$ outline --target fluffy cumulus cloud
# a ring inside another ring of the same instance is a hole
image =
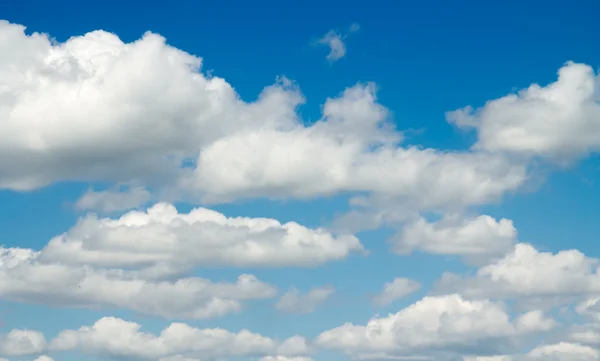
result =
[[[538,311],[531,311],[512,319],[503,305],[486,300],[466,300],[455,294],[438,297],[426,297],[412,305],[394,314],[381,318],[372,318],[365,326],[348,323],[320,334],[317,341],[322,347],[339,349],[352,356],[367,358],[426,355],[439,353],[478,351],[493,352],[495,348],[501,348],[511,342],[513,338],[537,332],[551,330],[556,323]]]
[[[462,361],[595,361],[600,360],[600,353],[596,349],[576,343],[561,342],[554,344],[542,345],[537,347],[526,354],[520,355],[485,356],[464,357]]]
[[[517,231],[510,220],[504,219],[498,220],[486,215],[470,218],[465,218],[458,215],[449,215],[436,222],[430,222],[422,217],[406,225],[401,232],[392,239],[395,252],[402,254],[410,254],[414,249],[429,253],[443,255],[457,255],[481,261],[486,256],[500,256],[510,251],[516,241]]]
[[[20,356],[27,355],[37,354],[41,352],[45,349],[47,342],[45,337],[42,333],[32,330],[14,329],[4,335],[0,335],[0,355]]]
[[[277,220],[261,218],[228,218],[222,214],[205,208],[194,209],[188,213],[181,213],[171,204],[159,203],[144,211],[132,211],[114,219],[89,215],[83,218],[69,231],[54,238],[40,251],[22,248],[0,248],[0,297],[9,300],[58,306],[122,308],[169,318],[188,318],[199,319],[215,317],[242,310],[244,301],[276,297],[277,289],[249,274],[241,274],[236,282],[216,282],[187,275],[198,267],[217,266],[249,266],[270,267],[285,266],[312,267],[328,261],[343,259],[353,252],[363,253],[364,249],[358,239],[351,235],[335,236],[323,230],[312,230],[295,223],[280,224]],[[308,313],[331,294],[332,288],[313,289],[305,297],[288,293],[278,303],[285,310],[297,309]]]
[[[221,316],[228,313],[240,311],[244,300],[271,298],[276,296],[276,287],[258,280],[255,276],[246,274],[240,275],[236,282],[215,282],[197,277],[185,277],[172,280],[155,280],[146,278],[134,271],[119,269],[97,269],[87,266],[72,266],[59,263],[48,263],[38,260],[41,253],[28,249],[0,248],[0,298],[13,301],[48,305],[60,307],[115,308],[123,308],[170,318],[189,318],[200,319]]]
[[[600,85],[599,78],[590,65],[568,62],[559,70],[557,81],[545,86],[535,84],[514,94],[507,95],[501,98],[489,101],[482,108],[474,109],[470,106],[447,114],[448,120],[462,128],[476,128],[478,138],[475,148],[493,151],[502,151],[529,156],[538,156],[561,162],[571,161],[577,158],[600,150]]]
[[[171,274],[201,266],[297,266],[302,267],[319,265],[328,261],[340,260],[354,253],[364,253],[364,249],[357,237],[350,235],[334,235],[322,229],[310,229],[293,222],[282,224],[275,219],[238,217],[229,218],[222,214],[206,208],[196,208],[187,213],[179,213],[172,204],[158,203],[144,211],[131,211],[116,219],[102,218],[92,215],[85,216],[69,231],[50,240],[40,255],[40,259],[49,262],[57,262],[82,265],[86,264],[108,267],[141,267],[149,275]]]
[[[102,180],[163,185],[164,195],[218,201],[249,197],[312,197],[352,191],[374,193],[409,199],[423,207],[477,204],[496,198],[520,185],[526,178],[525,167],[492,154],[451,152],[398,146],[402,137],[389,122],[389,111],[377,102],[374,84],[359,84],[326,101],[321,120],[307,127],[299,116],[296,109],[304,100],[297,86],[283,78],[274,85],[266,88],[254,103],[243,102],[224,79],[206,76],[200,71],[201,59],[167,45],[161,36],[151,33],[132,43],[124,43],[114,34],[96,31],[57,44],[44,34],[25,35],[23,26],[2,22],[0,28],[2,36],[0,74],[3,85],[0,101],[0,168],[0,187],[18,190],[37,188],[60,180]],[[122,207],[92,194],[79,203],[84,207],[118,208]]]
[[[139,324],[112,317],[107,317],[99,320],[91,326],[84,326],[76,330],[64,330],[49,342],[48,349],[55,351],[77,351],[102,357],[108,357],[120,359],[175,360],[210,360],[229,357],[244,356],[269,356],[275,354],[283,356],[299,356],[295,354],[282,354],[286,340],[280,341],[245,330],[234,333],[220,328],[208,329],[199,329],[183,323],[173,323],[164,329],[157,335],[142,331]],[[306,350],[294,350],[304,352]]]
[[[3,169],[0,186],[12,189],[30,189],[61,180],[117,180],[146,179],[170,175],[187,159],[196,155],[200,148],[224,135],[264,127],[286,127],[296,123],[295,109],[303,100],[295,88],[280,84],[267,88],[255,103],[243,103],[230,85],[221,78],[204,76],[200,71],[201,59],[167,45],[164,38],[149,32],[135,42],[123,43],[117,35],[102,31],[96,31],[72,38],[63,43],[57,43],[44,34],[25,35],[23,26],[4,22],[0,24],[1,43],[0,76],[3,86],[0,101],[0,164]]]
[[[556,300],[561,298],[578,297],[600,293],[600,271],[599,264],[597,259],[587,257],[577,250],[564,250],[555,254],[548,252],[541,252],[537,250],[530,244],[518,243],[511,252],[504,257],[478,269],[474,276],[464,276],[448,273],[444,275],[437,286],[439,291],[454,291],[459,290],[462,294],[475,297],[522,298]]]

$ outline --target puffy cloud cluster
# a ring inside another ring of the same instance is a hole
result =
[[[87,266],[74,266],[58,263],[47,263],[39,260],[40,254],[29,249],[7,248],[0,248],[0,298],[21,302],[50,305],[59,307],[122,308],[169,318],[188,318],[199,319],[219,316],[242,310],[242,301],[275,297],[277,292],[274,286],[259,280],[254,275],[242,274],[235,283],[225,282],[215,282],[197,277],[185,277],[172,280],[156,280],[147,278],[135,272],[121,269],[97,269]]]
[[[238,217],[231,219],[218,212],[204,208],[196,208],[187,213],[179,213],[173,205],[166,203],[158,203],[144,211],[131,211],[116,219],[98,217],[94,215],[86,216],[67,232],[50,240],[40,255],[40,259],[50,262],[95,265],[107,267],[140,267],[158,276],[163,273],[171,274],[201,266],[300,266],[315,266],[329,261],[342,259],[353,253],[361,253],[365,251],[359,240],[353,235],[334,235],[322,229],[310,229],[293,222],[282,224],[275,219]]]
[[[77,330],[64,330],[50,342],[49,348],[55,351],[77,350],[94,355],[111,357],[147,359],[153,360],[184,356],[194,359],[211,359],[222,357],[261,355],[277,354],[286,348],[285,343],[245,330],[234,333],[221,329],[198,329],[183,323],[174,323],[163,330],[157,335],[141,331],[141,325],[115,318],[105,318],[98,320],[93,326],[84,326]]]
[[[310,352],[307,340],[300,336],[296,336],[283,340],[277,340],[254,333],[244,329],[234,333],[220,328],[204,329],[196,328],[184,323],[172,323],[157,335],[142,331],[139,324],[112,317],[104,317],[90,326],[84,326],[75,330],[64,330],[48,342],[40,332],[17,330],[13,330],[0,341],[0,354],[11,355],[30,355],[48,351],[53,352],[76,351],[104,358],[120,359],[175,360],[213,360],[217,358],[243,356],[263,356],[269,359],[280,360],[306,360],[302,356]],[[50,361],[49,356],[41,356],[35,361]]]
[[[307,267],[345,258],[352,252],[364,252],[361,244],[355,236],[335,236],[323,230],[312,230],[295,223],[280,224],[277,220],[261,218],[228,218],[222,214],[205,208],[197,208],[186,214],[178,212],[172,204],[159,203],[144,211],[131,211],[116,219],[102,218],[92,215],[83,218],[69,231],[54,238],[40,251],[20,248],[0,248],[0,298],[18,301],[77,307],[95,307],[124,308],[171,318],[190,318],[199,319],[220,316],[241,310],[243,301],[276,297],[277,289],[249,274],[242,274],[235,283],[213,281],[185,275],[201,266],[290,266]],[[312,290],[308,298],[315,306],[331,293],[330,289]],[[283,308],[295,308],[293,296],[288,294],[281,302]],[[303,303],[301,308],[305,309],[310,303]]]
[[[422,207],[478,204],[500,197],[504,192],[517,188],[526,178],[526,167],[493,154],[450,152],[399,146],[402,137],[389,121],[389,111],[377,102],[374,84],[357,84],[325,102],[322,120],[305,126],[296,109],[304,100],[297,87],[285,78],[264,90],[255,102],[244,102],[224,79],[204,75],[200,70],[201,59],[167,45],[164,38],[149,32],[133,43],[124,43],[114,34],[96,31],[57,44],[44,34],[25,35],[23,26],[2,22],[0,28],[3,40],[0,48],[0,81],[3,85],[0,102],[0,187],[18,190],[32,189],[63,180],[131,182],[162,185],[163,197],[225,201],[250,197],[313,197],[344,192],[366,192],[404,199]],[[106,194],[85,196],[78,204],[83,208],[117,209],[148,198],[142,191],[117,204]]]

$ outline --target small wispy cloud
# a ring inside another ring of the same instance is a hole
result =
[[[301,294],[299,290],[293,287],[279,299],[276,305],[276,309],[287,312],[304,314],[313,312],[317,307],[328,299],[335,291],[332,286],[324,286],[322,287],[317,287],[310,290],[305,294]]]
[[[98,211],[104,213],[108,213],[122,211],[132,209],[145,204],[151,200],[151,193],[143,187],[129,184],[127,185],[116,186],[106,190],[100,191],[95,191],[91,188],[76,202],[75,207],[80,210],[87,210]]]
[[[315,45],[327,45],[330,49],[330,51],[326,58],[329,62],[334,62],[340,59],[345,56],[347,51],[345,41],[348,36],[352,33],[358,31],[360,28],[359,24],[353,23],[344,34],[335,30],[331,30],[324,35],[323,37],[316,41]]]

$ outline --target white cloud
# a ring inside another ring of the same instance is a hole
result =
[[[322,333],[317,340],[322,347],[340,349],[358,358],[399,358],[498,351],[517,338],[550,330],[557,324],[537,309],[517,316],[489,298],[587,298],[576,311],[596,319],[600,279],[598,261],[573,250],[550,254],[516,242],[517,232],[509,219],[457,216],[468,207],[488,203],[521,186],[528,178],[528,157],[541,156],[563,164],[600,149],[600,113],[597,76],[589,66],[569,63],[560,70],[558,82],[545,87],[534,85],[520,93],[492,101],[474,112],[470,107],[448,114],[448,120],[460,126],[477,129],[478,141],[470,151],[444,151],[403,145],[403,134],[391,123],[391,112],[378,102],[374,83],[360,83],[325,101],[321,119],[308,125],[296,110],[305,100],[297,86],[284,77],[262,91],[255,102],[244,102],[224,79],[201,74],[201,59],[167,45],[160,35],[148,33],[133,43],[124,43],[114,34],[96,31],[59,43],[42,34],[26,35],[22,26],[0,21],[0,188],[24,191],[63,181],[95,181],[131,185],[126,191],[112,185],[105,191],[90,191],[77,201],[76,208],[112,212],[135,208],[154,199],[196,202],[228,202],[246,198],[301,199],[351,193],[351,211],[339,220],[358,228],[409,222],[394,240],[397,253],[420,251],[488,261],[473,277],[445,274],[438,288],[447,295],[428,297],[395,314],[371,319],[365,327],[348,324]],[[172,318],[203,319],[240,311],[249,301],[276,297],[276,287],[244,273],[235,281],[214,281],[188,275],[196,267],[313,267],[366,251],[355,236],[261,218],[231,218],[202,207],[180,214],[170,203],[159,203],[145,211],[132,211],[118,218],[83,217],[71,230],[52,239],[44,249],[0,248],[0,298],[54,306],[125,309]],[[176,322],[157,335],[141,332],[138,324],[105,317],[92,326],[63,332],[50,343],[52,350],[74,350],[108,357],[174,361],[191,361],[236,357],[263,357],[261,361],[307,361],[313,345],[300,335],[281,341],[244,331],[234,333],[219,329],[199,329]],[[541,346],[524,355],[480,357],[476,360],[598,360],[598,352],[586,345],[597,344],[597,328],[585,326],[571,333],[568,343]],[[45,336],[33,331],[15,330],[0,338],[0,352],[9,355],[37,355],[47,350]],[[292,312],[311,312],[332,294],[333,287],[317,287],[304,294],[293,288],[278,301],[276,308]],[[385,285],[375,304],[386,305],[418,289],[418,282],[399,278]],[[331,31],[321,41],[332,49],[327,58],[333,61],[346,55],[345,36]],[[447,215],[435,223],[416,216],[426,211]],[[45,355],[37,361],[52,361]]]
[[[301,336],[296,335],[289,338],[280,343],[277,349],[277,354],[282,355],[301,355],[308,354],[314,351],[314,346],[310,345],[306,338]]]
[[[595,361],[600,360],[600,354],[596,349],[576,343],[560,342],[555,344],[541,345],[535,348],[526,354],[520,355],[487,356],[467,357],[462,358],[465,361]]]
[[[0,355],[19,356],[37,354],[41,352],[45,349],[47,342],[45,336],[40,332],[31,330],[13,329],[8,333],[0,336]]]
[[[528,355],[530,359],[537,360],[560,361],[593,361],[600,360],[600,353],[595,349],[584,345],[562,342],[557,344],[540,346],[531,351]]]
[[[569,333],[569,340],[579,343],[583,344],[596,346],[600,344],[600,324],[596,323],[590,323],[592,324],[576,325],[572,327]]]
[[[1,22],[0,30],[4,40],[0,46],[0,79],[5,89],[0,97],[0,188],[30,189],[65,180],[131,182],[159,190],[160,197],[212,202],[252,197],[285,198],[308,198],[346,192],[374,193],[417,211],[423,208],[456,207],[484,203],[520,186],[527,176],[524,166],[492,154],[481,153],[445,152],[414,147],[401,148],[398,144],[402,137],[389,121],[389,110],[377,103],[374,84],[358,84],[337,97],[328,99],[323,108],[323,118],[314,125],[305,126],[296,109],[304,100],[297,87],[285,78],[265,89],[254,103],[243,102],[225,80],[200,73],[201,59],[167,45],[164,38],[149,32],[133,43],[124,43],[114,34],[97,31],[58,44],[41,34],[25,35],[22,26]]]
[[[343,35],[331,29],[325,36],[318,40],[318,43],[326,45],[329,47],[330,51],[326,58],[329,62],[334,62],[342,58],[346,55],[346,46],[344,42],[345,38]]]
[[[141,331],[141,325],[111,317],[106,317],[97,321],[94,325],[81,327],[77,330],[64,330],[50,342],[49,349],[57,351],[78,351],[103,357],[108,357],[128,359],[133,358],[156,360],[211,360],[217,358],[223,358],[241,356],[266,356],[276,354],[280,343],[276,340],[245,330],[234,333],[219,328],[209,329],[198,329],[183,323],[173,323],[156,335]]]
[[[150,192],[143,187],[137,186],[131,186],[124,189],[120,189],[117,187],[101,191],[88,190],[82,197],[78,199],[75,205],[77,209],[86,210],[94,210],[107,213],[132,209],[149,202],[151,198]]]
[[[293,222],[282,224],[274,219],[262,218],[229,218],[220,213],[204,208],[196,208],[187,213],[179,213],[172,204],[158,203],[144,211],[132,211],[116,219],[100,218],[90,215],[79,221],[77,225],[67,232],[52,239],[39,255],[43,261],[116,267],[140,267],[146,270],[146,276],[177,273],[199,266],[227,265],[240,267],[257,266],[315,266],[333,260],[343,259],[353,252],[365,252],[357,237],[350,235],[335,236],[321,229],[312,230]]]
[[[204,201],[223,201],[251,197],[284,198],[288,197],[303,198],[332,195],[342,192],[361,192],[379,194],[383,198],[405,203],[412,209],[451,207],[485,203],[521,185],[526,179],[525,167],[490,154],[478,153],[442,152],[431,149],[397,147],[401,135],[393,130],[387,120],[389,111],[377,103],[374,84],[360,85],[348,89],[338,98],[328,99],[323,109],[324,119],[308,127],[298,125],[290,129],[277,130],[271,129],[236,134],[221,139],[203,149],[198,159],[196,170],[183,180],[180,187],[202,193]]]
[[[392,303],[396,300],[400,299],[410,294],[415,292],[420,289],[420,284],[416,281],[400,277],[395,279],[391,282],[385,284],[381,293],[374,297],[373,300],[374,304],[378,306],[384,306],[388,305]]]
[[[49,305],[53,306],[122,308],[169,318],[187,318],[200,319],[221,316],[228,313],[240,311],[242,307],[242,301],[275,297],[276,289],[272,285],[262,282],[252,275],[242,274],[235,283],[216,283],[198,277],[180,278],[176,280],[153,281],[141,277],[133,272],[116,269],[103,269],[97,270],[88,266],[71,266],[58,263],[46,263],[38,261],[39,253],[28,249],[8,248],[0,248],[0,298],[14,301]]]
[[[444,274],[437,287],[438,291],[459,292],[470,297],[533,298],[554,298],[579,297],[600,292],[600,275],[598,260],[588,257],[576,250],[566,250],[553,254],[549,252],[539,252],[530,244],[518,243],[511,252],[501,259],[478,269],[475,277],[465,277],[452,274]]]
[[[581,301],[575,308],[577,313],[591,318],[600,323],[600,297],[594,296],[596,297],[590,297]]]
[[[502,256],[513,248],[516,241],[517,231],[510,220],[502,219],[498,221],[490,216],[484,215],[472,218],[468,218],[451,214],[436,222],[429,222],[422,217],[404,226],[403,230],[392,239],[394,251],[400,254],[409,254],[414,250],[420,250],[428,253],[446,255],[459,255],[479,262],[487,256]]]
[[[53,361],[55,360],[46,355],[42,355],[32,360],[35,361]],[[9,360],[4,358],[0,358],[0,361],[9,361]]]
[[[276,296],[276,288],[248,274],[241,275],[236,282],[215,282],[197,277],[184,277],[198,266],[305,266],[312,267],[328,261],[345,258],[352,251],[365,251],[355,236],[334,236],[323,230],[311,230],[295,223],[282,224],[273,219],[257,218],[228,218],[217,212],[202,208],[195,209],[186,214],[180,213],[171,204],[159,203],[145,211],[132,211],[116,219],[101,218],[91,215],[82,219],[69,231],[52,239],[41,251],[17,248],[0,248],[0,298],[16,301],[56,306],[122,308],[169,318],[199,319],[215,317],[242,310],[245,301],[272,298]],[[284,309],[296,308],[308,313],[331,294],[331,288],[314,289],[306,296],[301,296],[302,306],[290,305],[292,294],[285,295],[280,303]]]
[[[179,173],[182,160],[196,157],[200,148],[224,135],[265,127],[285,127],[296,122],[295,107],[304,101],[296,88],[280,83],[264,90],[255,103],[242,102],[231,86],[221,78],[204,76],[200,71],[201,59],[167,45],[163,37],[148,32],[139,40],[126,44],[113,34],[102,31],[94,31],[59,44],[40,34],[25,35],[24,27],[2,21],[0,25],[0,35],[4,39],[0,45],[0,81],[3,85],[0,101],[0,166],[3,170],[0,180],[0,187],[12,189],[31,189],[62,180],[102,180],[124,182],[135,180],[157,181]]]
[[[553,327],[554,323],[546,318],[538,311],[533,311],[512,320],[502,305],[486,300],[467,301],[457,294],[438,297],[426,297],[401,311],[383,318],[372,318],[365,327],[349,323],[324,332],[318,336],[317,342],[323,347],[342,350],[353,356],[367,355],[380,353],[392,356],[411,356],[432,354],[438,351],[462,353],[469,350],[482,350],[492,351],[496,348],[502,347],[513,337],[546,331]]]
[[[327,60],[332,63],[344,57],[347,51],[345,41],[349,34],[357,31],[360,29],[360,25],[357,23],[353,23],[349,28],[347,33],[343,34],[337,31],[333,30],[328,31],[324,36],[316,41],[316,45],[325,45],[329,47],[330,51],[326,57]]]
[[[260,361],[314,361],[314,359],[310,357],[296,356],[297,357],[277,356],[267,356],[262,358],[261,357]]]
[[[301,294],[299,290],[293,287],[280,298],[276,305],[276,309],[293,313],[311,313],[321,304],[327,300],[335,291],[333,287],[329,286],[325,286],[323,287],[316,287],[310,290],[305,294]]]
[[[504,151],[531,156],[541,156],[563,163],[600,150],[600,90],[598,77],[591,66],[569,62],[558,71],[558,80],[546,86],[535,84],[514,94],[489,101],[481,108],[474,110],[470,106],[447,114],[448,120],[460,127],[477,129],[478,140],[474,147],[491,151]]]

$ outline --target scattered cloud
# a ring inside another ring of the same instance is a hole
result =
[[[457,361],[600,361],[600,261],[574,249],[548,253],[520,240],[512,220],[473,213],[478,208],[519,190],[536,176],[538,161],[567,166],[600,150],[600,78],[590,65],[569,62],[560,68],[556,82],[543,86],[535,84],[510,95],[446,113],[447,122],[476,133],[475,143],[468,149],[446,150],[407,145],[391,111],[379,102],[376,83],[359,82],[324,100],[318,120],[307,122],[298,109],[306,100],[296,83],[281,76],[253,101],[244,101],[226,80],[202,72],[203,59],[169,45],[162,36],[149,32],[128,44],[110,32],[95,31],[60,42],[43,33],[25,33],[25,27],[0,20],[0,190],[28,191],[63,182],[90,182],[89,189],[75,204],[77,210],[99,212],[84,214],[73,227],[41,246],[0,246],[0,300],[65,308],[87,308],[106,313],[126,310],[178,320],[201,320],[239,313],[255,301],[276,300],[281,286],[262,274],[268,268],[315,268],[369,253],[355,232],[389,226],[397,232],[390,240],[393,252],[405,257],[417,252],[462,258],[466,272],[445,272],[426,297],[394,313],[319,331],[315,339],[289,334],[279,339],[242,329],[200,328],[176,321],[157,333],[142,330],[142,325],[108,316],[80,329],[67,329],[48,339],[40,331],[14,329],[0,336],[0,356],[52,361],[45,353],[73,352],[118,360],[209,361],[245,358],[261,361],[315,361],[312,354],[335,349],[354,359],[391,359]],[[329,225],[315,228],[264,217],[229,217],[206,206],[256,199],[306,200],[337,195],[349,196],[349,207]],[[310,288],[304,293],[293,286],[275,302],[274,310],[302,314],[313,313],[335,293],[334,285]],[[377,306],[387,306],[421,289],[420,282],[394,275],[371,300]],[[345,56],[347,35],[360,29],[355,23],[344,32],[331,30],[315,43],[329,47],[328,61],[334,62]],[[201,271],[225,267],[234,271],[221,279],[200,277]],[[195,207],[185,213],[174,207],[179,201]],[[563,324],[560,316],[572,317],[577,321]],[[554,311],[563,305],[565,316]]]
[[[360,29],[360,25],[354,22],[349,28],[346,33],[341,33],[335,30],[331,30],[326,33],[323,37],[317,40],[316,44],[325,45],[329,47],[330,51],[326,57],[327,60],[332,63],[344,57],[347,51],[345,41],[348,35],[359,30]]]

